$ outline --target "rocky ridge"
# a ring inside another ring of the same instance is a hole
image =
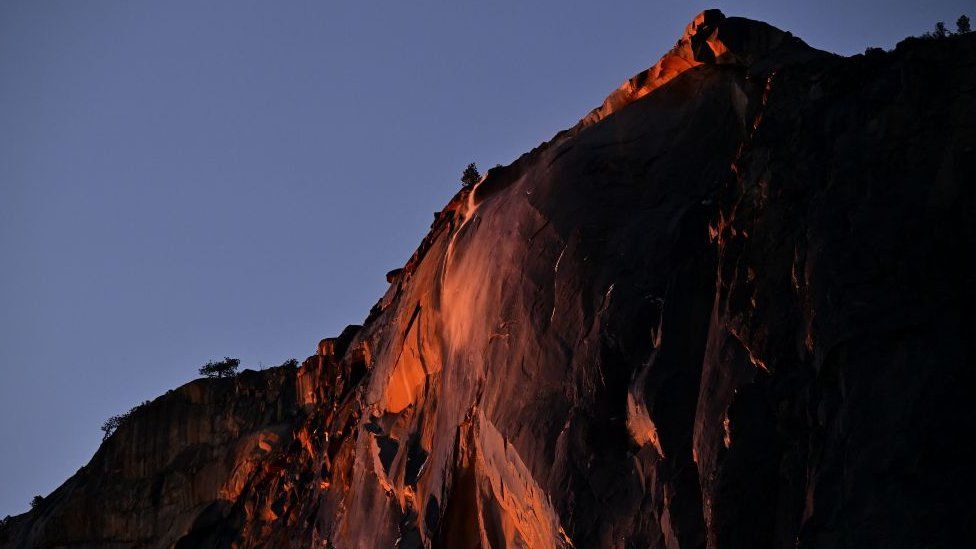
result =
[[[236,379],[193,382],[150,403],[105,442],[90,462],[30,513],[14,518],[3,533],[5,546],[192,547],[266,546],[405,547],[955,547],[976,541],[971,505],[974,452],[963,442],[976,414],[968,399],[974,385],[974,261],[976,186],[976,37],[905,41],[890,53],[845,58],[818,51],[775,27],[709,10],[696,17],[673,49],[651,68],[628,81],[580,123],[452,198],[406,266],[387,275],[392,285],[364,322],[321,344],[301,368],[246,372]]]

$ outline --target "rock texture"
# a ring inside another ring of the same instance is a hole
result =
[[[12,519],[4,531],[6,546],[269,547],[962,547],[976,543],[972,433],[976,326],[973,322],[976,228],[976,36],[904,41],[894,52],[844,58],[821,52],[771,26],[710,11],[695,17],[671,53],[619,89],[579,124],[452,198],[408,264],[387,274],[391,286],[364,323],[320,343],[316,354],[297,368],[245,373],[233,380],[198,380],[158,399],[120,428],[81,471],[29,513]]]

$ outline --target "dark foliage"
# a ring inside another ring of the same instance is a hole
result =
[[[221,378],[234,377],[237,373],[240,364],[240,360],[236,358],[225,357],[224,361],[216,362],[209,362],[199,369],[199,374],[209,378]]]
[[[103,442],[107,439],[136,412],[150,404],[150,401],[147,400],[124,413],[110,417],[103,424],[101,428],[103,432]]]
[[[297,359],[293,358],[287,360],[280,365],[280,367],[292,368],[296,368],[299,364]]]
[[[966,34],[971,32],[970,19],[964,14],[957,19],[956,24],[957,32],[955,33],[947,29],[945,22],[940,21],[935,24],[934,29],[921,35],[921,38],[926,39],[942,39],[959,34]]]
[[[101,428],[103,432],[103,441],[107,440],[118,428],[128,416],[128,412],[113,416],[107,419],[103,424]]]
[[[480,181],[481,177],[475,163],[470,163],[463,172],[461,180],[464,187],[472,186]]]
[[[30,504],[31,509],[35,509],[42,505],[44,501],[43,497],[39,495],[36,495],[31,499]]]

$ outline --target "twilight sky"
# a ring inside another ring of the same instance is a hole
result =
[[[433,215],[457,189],[461,169],[472,160],[485,167],[510,161],[575,122],[629,76],[649,66],[673,44],[695,13],[709,7],[770,22],[822,49],[852,55],[871,45],[889,48],[906,35],[921,34],[941,18],[951,27],[963,11],[976,16],[972,0],[916,1],[558,1],[262,2],[0,1],[0,439],[0,517],[25,511],[33,494],[46,495],[89,460],[101,440],[100,424],[108,417],[191,380],[202,363],[229,355],[253,369],[311,355],[318,340],[361,320],[386,288],[385,271],[403,265],[427,230]]]

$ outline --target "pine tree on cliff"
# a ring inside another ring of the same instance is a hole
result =
[[[103,432],[103,441],[107,440],[118,428],[127,416],[127,414],[122,414],[120,415],[112,416],[104,422],[101,428]]]
[[[240,364],[240,360],[236,358],[225,357],[224,361],[216,362],[209,362],[199,369],[199,374],[209,378],[221,378],[232,377],[237,374],[237,370]]]
[[[470,163],[463,172],[461,179],[463,186],[468,187],[472,186],[480,181],[481,177],[475,163]]]

